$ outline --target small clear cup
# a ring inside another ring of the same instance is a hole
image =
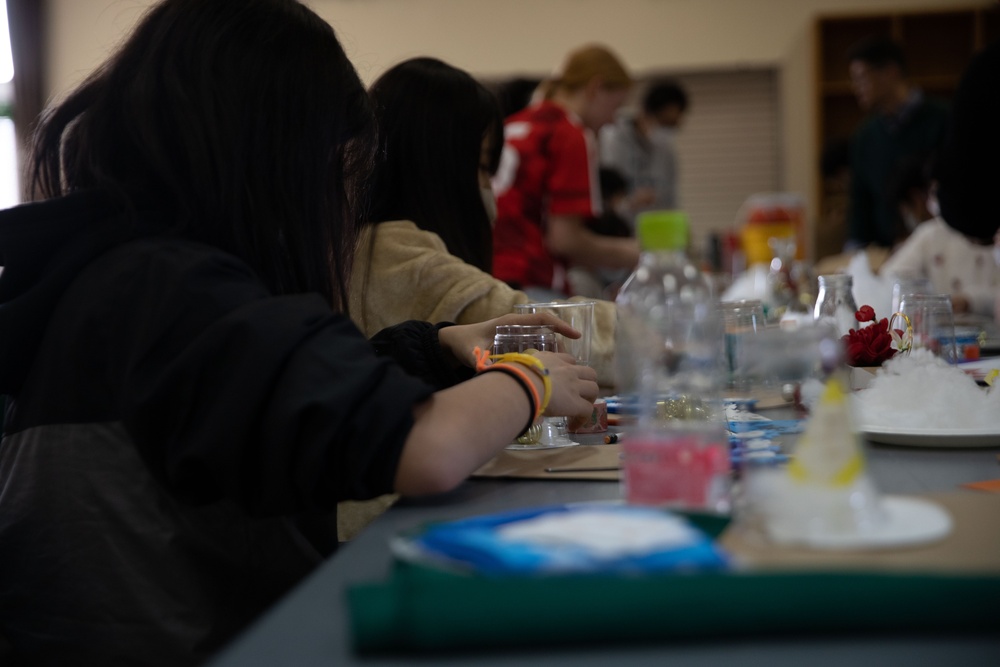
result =
[[[900,304],[903,296],[907,294],[933,294],[935,291],[929,278],[920,275],[912,274],[897,275],[893,279],[892,297],[891,306],[891,313],[897,313],[900,309]]]
[[[557,336],[551,327],[538,325],[499,325],[495,333],[493,349],[493,354],[518,353],[528,353],[538,351],[547,351],[554,352],[558,350]],[[566,417],[557,418],[539,417],[527,431],[507,447],[511,449],[543,449],[577,444],[568,437]]]
[[[954,318],[950,294],[904,294],[901,298],[898,312],[893,315],[891,327],[905,330],[912,335],[910,349],[927,349],[937,356],[951,363],[956,363],[958,359],[955,336]]]
[[[593,325],[595,301],[579,301],[577,302],[558,302],[514,304],[514,312],[521,314],[528,314],[547,313],[555,316],[580,332],[581,338],[573,339],[557,334],[557,339],[561,350],[569,354],[575,358],[578,364],[590,365],[591,340]]]
[[[727,384],[729,388],[742,391],[749,389],[749,382],[738,371],[742,366],[742,357],[744,353],[745,338],[756,334],[765,327],[765,319],[762,302],[758,300],[738,300],[740,301],[722,302],[718,305],[723,326],[723,338],[726,361]]]

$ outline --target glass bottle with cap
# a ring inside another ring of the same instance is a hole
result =
[[[858,323],[855,314],[858,309],[853,294],[853,277],[847,274],[833,274],[818,276],[819,290],[813,313],[813,319],[817,322],[829,323],[841,335],[858,328]]]

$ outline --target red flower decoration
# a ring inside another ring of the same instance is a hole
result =
[[[888,327],[888,319],[884,318],[875,323],[857,330],[849,331],[842,339],[845,344],[848,364],[852,366],[870,366],[881,365],[884,361],[893,357],[897,351],[892,346],[893,339]]]
[[[910,349],[909,326],[907,332],[889,329],[889,321],[886,317],[877,322],[874,309],[868,305],[863,305],[855,314],[856,321],[863,323],[870,322],[872,323],[857,330],[850,331],[841,338],[845,345],[848,366],[867,366],[880,365],[895,355],[897,351]]]
[[[858,322],[868,322],[875,321],[876,317],[874,309],[868,305],[864,305],[855,313],[855,317]]]

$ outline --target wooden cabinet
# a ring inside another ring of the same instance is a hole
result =
[[[814,257],[818,259],[840,252],[846,239],[847,181],[843,173],[835,172],[837,147],[848,141],[864,117],[850,86],[846,53],[855,42],[870,36],[887,36],[900,43],[907,61],[909,80],[930,96],[947,100],[953,95],[963,72],[977,51],[1000,37],[1000,10],[995,5],[978,8],[824,16],[816,20],[817,155],[832,156],[831,173],[824,174],[819,165],[818,217],[814,237]]]

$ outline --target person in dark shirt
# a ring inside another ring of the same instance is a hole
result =
[[[1000,39],[992,43],[976,56],[963,74],[952,103],[952,114],[944,147],[935,173],[938,183],[937,195],[942,216],[951,227],[982,244],[992,245],[1000,227],[1000,198],[997,194],[997,187],[1000,182],[1000,70]]]
[[[329,25],[296,0],[167,0],[153,6],[113,57],[41,119],[33,148],[31,190],[35,201],[0,213],[0,393],[8,397],[0,466],[0,638],[10,646],[15,664],[186,665],[199,664],[311,571],[336,545],[336,503],[391,492],[420,496],[452,489],[506,445],[541,414],[590,415],[597,390],[594,372],[555,352],[491,366],[474,376],[474,346],[487,346],[498,320],[470,326],[408,322],[366,339],[348,318],[348,283],[373,149],[374,120],[368,95]],[[553,318],[505,316],[502,322],[547,323],[573,336]]]
[[[851,177],[847,248],[852,249],[872,244],[891,248],[897,241],[897,211],[888,191],[890,177],[897,164],[909,156],[929,156],[936,152],[943,141],[948,114],[947,108],[940,102],[926,98],[920,90],[908,82],[903,52],[893,41],[881,38],[870,38],[855,44],[848,53],[850,76],[860,107],[871,115],[857,131],[852,142]]]

